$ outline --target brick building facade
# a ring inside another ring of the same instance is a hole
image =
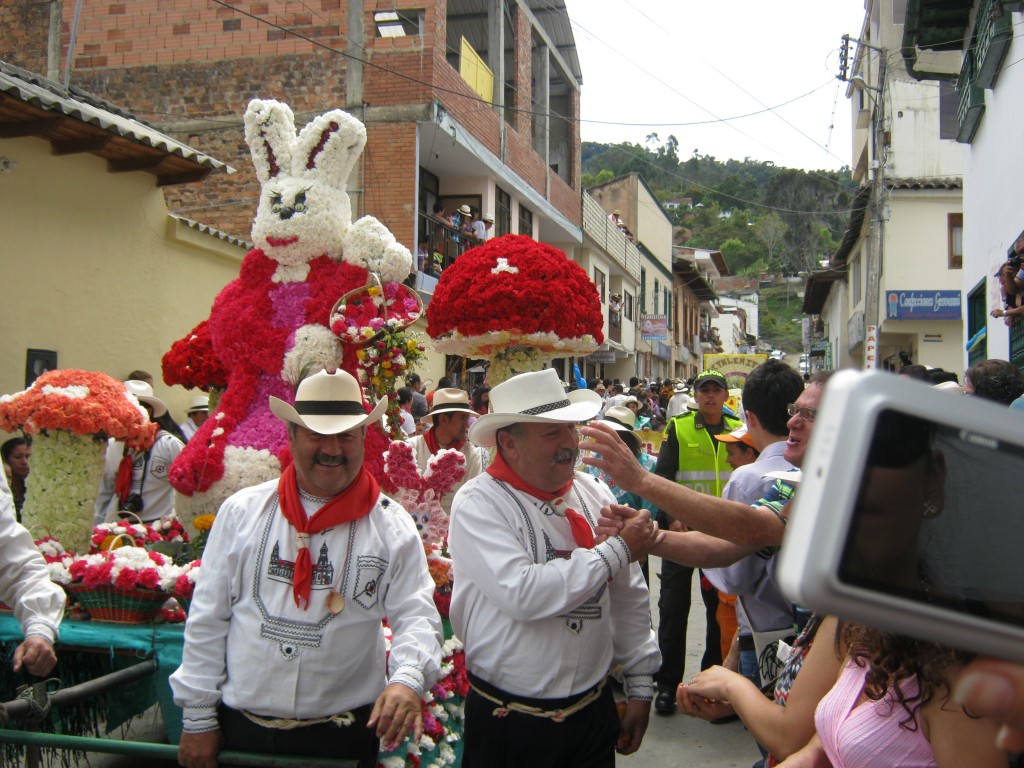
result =
[[[422,219],[436,199],[468,200],[489,215],[508,204],[507,231],[519,233],[525,222],[533,222],[533,236],[567,249],[581,241],[579,67],[565,8],[533,12],[527,0],[426,0],[231,0],[83,0],[71,66],[71,84],[116,102],[158,129],[239,169],[238,174],[166,189],[169,209],[236,235],[248,237],[259,191],[243,136],[242,115],[250,98],[273,98],[289,103],[300,126],[311,116],[342,105],[367,125],[368,141],[350,188],[353,192],[353,216],[374,215],[413,251],[422,236]],[[76,3],[12,0],[0,7],[0,59],[57,79],[63,75]],[[467,42],[491,71],[494,85],[490,92],[474,90],[464,75]]]

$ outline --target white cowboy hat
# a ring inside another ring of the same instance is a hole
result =
[[[634,432],[635,416],[629,408],[624,406],[614,406],[607,409],[601,419],[621,434],[622,439],[629,444],[634,452],[638,450],[641,443],[640,439]]]
[[[464,204],[458,210],[459,213],[465,215],[471,215],[471,210],[468,205]]]
[[[274,396],[269,397],[269,408],[280,420],[300,425],[318,434],[329,435],[347,432],[379,419],[387,408],[387,398],[381,398],[370,413],[366,413],[361,389],[357,380],[344,370],[339,369],[336,373],[330,374],[323,370],[302,380],[297,389],[294,406]]]
[[[187,413],[189,414],[200,411],[209,411],[209,395],[202,393],[192,394],[190,398]]]
[[[477,415],[476,411],[472,409],[467,391],[456,388],[443,388],[435,391],[432,398],[432,407],[428,414],[420,419],[423,421],[431,421],[433,416],[445,413],[460,412],[473,415]]]
[[[129,380],[125,382],[126,389],[141,403],[149,404],[153,410],[153,417],[158,418],[164,415],[167,411],[167,406],[163,401],[154,396],[152,387],[149,383],[139,380]]]
[[[540,423],[545,422],[572,423],[586,421],[597,415],[602,405],[602,398],[595,392],[588,389],[578,389],[566,394],[555,370],[550,368],[540,371],[519,374],[492,388],[490,392],[491,413],[479,417],[470,427],[469,438],[474,445],[490,448],[496,444],[495,434],[497,430],[515,423]]]

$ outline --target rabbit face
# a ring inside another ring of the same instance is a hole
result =
[[[252,232],[253,241],[267,256],[287,268],[299,268],[320,255],[327,254],[336,259],[340,259],[342,250],[342,238],[351,221],[350,199],[346,192],[314,180],[291,177],[279,177],[267,181],[263,186]]]
[[[339,261],[342,257],[342,237],[351,222],[351,206],[347,190],[347,178],[366,142],[365,128],[358,120],[341,110],[333,110],[313,119],[297,135],[292,110],[285,104],[271,100],[252,100],[245,115],[245,130],[257,177],[261,184],[261,196],[252,232],[253,240],[266,256],[280,263],[273,278],[275,282],[304,280],[308,272],[308,262],[324,253]]]

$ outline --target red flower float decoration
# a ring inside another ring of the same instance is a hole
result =
[[[492,385],[516,373],[541,368],[546,361],[558,357],[590,354],[603,340],[603,319],[597,291],[584,270],[558,249],[524,236],[506,235],[467,251],[442,273],[427,311],[427,330],[437,350],[449,354],[491,359],[492,363],[488,378]]]

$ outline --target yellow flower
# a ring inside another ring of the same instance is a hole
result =
[[[381,293],[380,289],[374,286],[375,287],[370,287],[368,288],[368,292],[370,296],[377,296]]]
[[[391,361],[387,360],[386,360],[381,363],[382,367],[386,369],[390,369],[392,364],[391,365]]]
[[[375,376],[371,378],[371,383],[375,386],[379,386],[381,382],[380,378],[376,376]]]
[[[209,514],[201,515],[195,517],[193,521],[193,525],[197,531],[206,531],[211,529],[215,519],[215,515]]]
[[[394,376],[393,372],[389,369],[386,368],[382,373],[383,373],[384,377],[389,378],[393,377]]]
[[[359,360],[363,360],[366,356],[366,351],[363,349],[359,349],[356,351],[356,355]]]

